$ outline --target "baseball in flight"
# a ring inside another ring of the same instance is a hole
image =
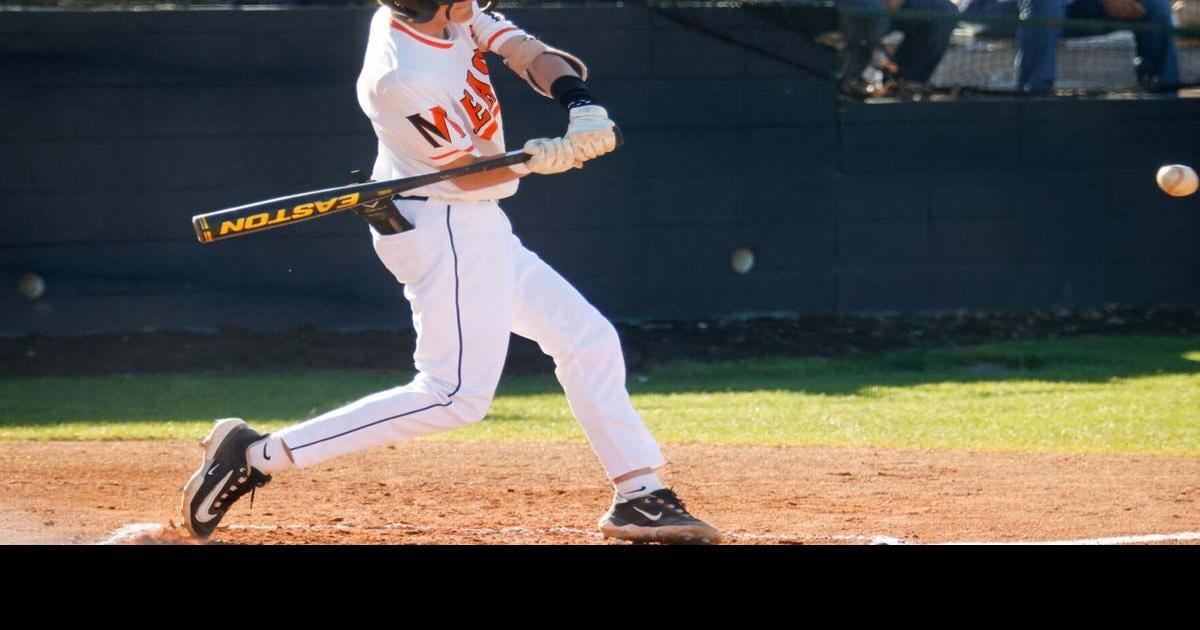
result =
[[[1184,197],[1194,194],[1200,184],[1197,174],[1190,166],[1179,164],[1161,166],[1157,173],[1156,180],[1161,190],[1173,197]]]

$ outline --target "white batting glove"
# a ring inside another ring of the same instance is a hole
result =
[[[565,138],[539,138],[529,140],[524,146],[523,150],[532,156],[528,162],[511,167],[514,171],[520,174],[535,173],[545,175],[560,173],[575,167],[576,159],[572,146]]]
[[[616,136],[613,130],[615,123],[609,119],[606,109],[598,105],[587,105],[572,108],[569,113],[570,121],[565,137],[572,144],[576,160],[581,163],[613,151],[616,147]]]

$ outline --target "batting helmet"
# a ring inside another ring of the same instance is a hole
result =
[[[454,4],[462,0],[378,0],[380,4],[405,17],[415,23],[424,23],[433,19],[440,7]],[[480,3],[484,11],[495,5],[494,0]]]

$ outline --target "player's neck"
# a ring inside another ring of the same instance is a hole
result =
[[[404,22],[408,27],[422,34],[441,39],[449,39],[448,27],[449,21],[440,15],[427,22],[418,24],[410,21]]]

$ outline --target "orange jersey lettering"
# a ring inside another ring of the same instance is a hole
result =
[[[467,71],[466,78],[468,84],[475,93],[487,103],[489,109],[494,107],[497,102],[496,96],[494,91],[488,83],[476,78],[471,72]]]
[[[476,49],[472,62],[473,67],[483,75],[486,76],[490,74],[488,66],[485,59],[484,54],[481,50]]]
[[[475,100],[465,88],[460,102],[467,113],[468,119],[472,127],[473,133],[478,134],[488,123],[492,121],[492,114],[486,109],[484,105]]]

